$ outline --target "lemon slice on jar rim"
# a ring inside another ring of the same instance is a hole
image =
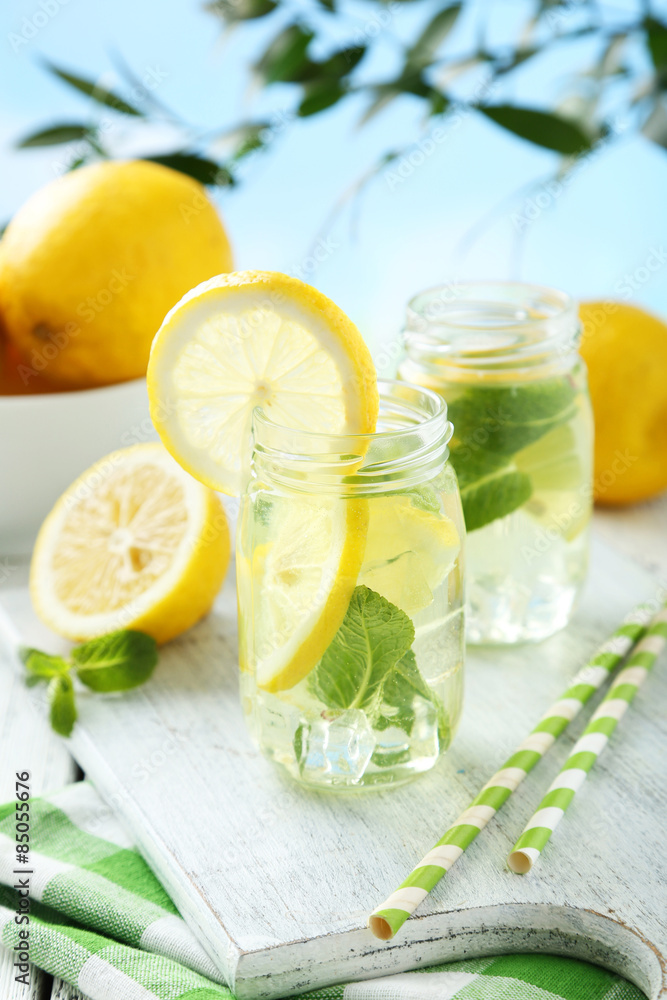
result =
[[[375,431],[379,405],[376,374],[369,351],[356,326],[333,302],[317,290],[290,276],[274,272],[246,271],[220,275],[194,288],[168,313],[153,342],[147,375],[152,420],[165,446],[187,471],[213,489],[236,496],[242,491],[248,471],[251,448],[251,424],[254,408],[260,406],[269,420],[287,427],[331,434],[366,434]]]
[[[239,495],[248,477],[252,442],[252,414],[258,405],[269,420],[290,428],[333,435],[373,434],[379,409],[376,373],[368,348],[354,324],[328,297],[297,279],[275,272],[247,271],[218,276],[192,290],[169,312],[153,343],[147,378],[152,420],[164,444],[180,464],[197,479],[222,492]],[[252,586],[255,621],[247,626],[252,649],[242,667],[255,670],[257,684],[269,691],[285,690],[299,683],[318,662],[344,618],[363,561],[368,520],[367,501],[361,498],[312,502],[304,497],[290,497],[284,516],[276,520],[261,559],[239,553],[239,591]],[[260,599],[261,615],[254,605]]]

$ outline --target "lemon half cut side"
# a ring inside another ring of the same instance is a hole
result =
[[[78,642],[121,629],[142,629],[162,643],[185,631],[208,612],[224,578],[230,559],[229,533],[225,514],[217,495],[185,473],[158,442],[125,448],[106,456],[80,476],[60,498],[40,529],[31,562],[30,587],[34,608],[42,620],[61,635]]]

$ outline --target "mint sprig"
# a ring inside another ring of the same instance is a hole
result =
[[[576,412],[577,387],[569,376],[511,386],[469,387],[448,405],[448,414],[454,425],[454,436],[449,455],[458,477],[467,532],[471,532],[511,513],[523,505],[532,496],[533,486],[529,476],[515,467],[512,461],[515,455],[573,417]]]
[[[34,648],[22,647],[19,652],[28,674],[26,681],[29,686],[47,681],[51,727],[62,736],[70,736],[77,717],[72,671],[79,680],[93,691],[107,693],[128,690],[145,682],[151,675],[158,661],[157,645],[153,638],[138,630],[120,630],[89,641],[73,649],[68,659],[48,654]]]
[[[414,626],[408,615],[378,593],[363,585],[355,588],[343,622],[319,663],[309,677],[308,684],[311,693],[330,710],[362,709],[372,727],[381,731],[395,725],[410,735],[415,721],[415,698],[419,697],[435,706],[442,729],[444,710],[419,671],[415,655],[411,648],[415,635]]]

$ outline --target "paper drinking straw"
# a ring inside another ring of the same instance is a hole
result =
[[[651,670],[657,657],[665,647],[667,636],[667,610],[663,609],[653,619],[645,635],[637,645],[626,666],[622,669],[559,773],[509,855],[508,864],[512,871],[523,875],[532,868],[597,759],[607,745],[610,737]]]
[[[553,704],[532,731],[482,789],[470,805],[392,895],[369,916],[368,925],[375,936],[383,940],[391,939],[417,907],[467,848],[561,734],[593,694],[604,682],[642,636],[651,617],[651,608],[642,603],[632,611],[579,672],[559,700]]]

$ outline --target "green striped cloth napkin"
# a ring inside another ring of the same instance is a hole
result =
[[[30,894],[31,898],[29,952],[34,965],[78,988],[89,1000],[234,1000],[218,972],[119,823],[89,783],[81,781],[55,794],[30,801]],[[519,1000],[641,1000],[643,994],[625,980],[599,968],[571,959],[541,955],[512,955],[446,964],[414,972],[316,990],[302,995],[309,1000]],[[18,958],[24,945],[15,918],[20,897],[13,886],[21,876],[16,876],[15,804],[0,807],[0,943]]]

